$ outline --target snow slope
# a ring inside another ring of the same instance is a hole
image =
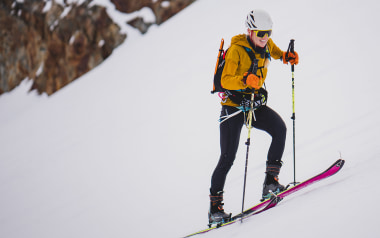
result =
[[[224,37],[228,45],[233,35],[245,32],[244,17],[251,8],[262,8],[270,12],[274,21],[273,38],[279,47],[286,51],[290,39],[295,38],[295,48],[300,56],[300,63],[295,70],[296,114],[297,180],[303,180],[325,169],[342,154],[347,163],[339,174],[285,199],[274,209],[231,226],[202,235],[202,237],[277,237],[280,230],[283,237],[375,237],[379,230],[377,216],[380,206],[376,204],[379,196],[377,174],[380,168],[378,139],[380,114],[377,76],[380,34],[376,29],[380,18],[377,13],[380,3],[374,0],[353,1],[325,0],[312,2],[299,0],[254,2],[246,0],[199,0],[159,27],[152,27],[144,37],[134,33],[101,65],[50,97],[27,93],[30,83],[26,81],[12,92],[0,95],[0,237],[10,238],[125,237],[181,237],[207,226],[209,179],[219,157],[219,144],[218,117],[220,108],[218,97],[209,93],[220,39]],[[293,179],[291,100],[291,68],[278,61],[272,61],[267,81],[269,93],[269,105],[282,115],[288,126],[288,138],[280,180],[285,183]],[[270,139],[264,132],[254,130],[249,163],[246,198],[246,204],[256,204],[260,198],[266,154]],[[243,129],[240,148],[234,165],[229,174],[225,190],[225,209],[236,214],[241,208],[245,152],[246,129]]]

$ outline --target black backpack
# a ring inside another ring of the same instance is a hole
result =
[[[224,92],[227,90],[222,87],[221,82],[221,78],[225,64],[225,57],[228,50],[228,48],[225,52],[223,48],[224,44],[224,39],[222,39],[221,42],[218,55],[214,74],[213,89],[211,92],[213,94],[217,92]],[[256,62],[256,58],[254,53],[250,48],[243,46],[242,46],[245,50],[249,56],[252,62]],[[252,64],[250,70],[251,72],[256,73],[254,69],[253,70],[254,64]]]
[[[246,94],[249,91],[245,91],[246,93],[241,93],[243,92],[232,90],[228,90],[223,88],[221,84],[221,78],[225,64],[225,57],[228,50],[228,49],[224,51],[223,47],[224,45],[224,38],[223,40],[222,38],[221,43],[219,50],[217,61],[214,74],[213,86],[213,90],[210,92],[213,94],[217,92],[223,92],[227,96],[235,103],[239,104],[240,105],[250,104],[250,94]],[[249,72],[256,74],[257,68],[257,60],[254,53],[250,48],[243,46],[242,46],[245,50],[249,56],[252,62]]]

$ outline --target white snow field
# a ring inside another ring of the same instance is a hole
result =
[[[271,14],[274,24],[272,39],[282,50],[286,50],[291,39],[295,39],[295,50],[299,53],[300,62],[295,68],[296,149],[296,179],[302,181],[324,170],[341,156],[346,160],[345,166],[338,174],[284,199],[277,207],[239,223],[198,236],[201,237],[310,237],[377,237],[380,230],[378,223],[380,151],[379,70],[378,62],[380,35],[378,30],[380,3],[374,0],[352,1],[335,0],[301,1],[198,0],[162,25],[153,27],[143,36],[132,30],[127,39],[104,63],[50,97],[28,91],[32,83],[26,80],[16,89],[0,96],[0,238],[62,238],[181,237],[207,227],[210,179],[219,157],[219,136],[218,119],[220,108],[218,96],[210,94],[215,63],[221,38],[225,38],[227,47],[232,36],[245,32],[244,19],[251,9],[265,9]],[[280,180],[283,184],[293,181],[291,67],[273,59],[266,82],[269,93],[268,105],[277,111],[287,123],[288,132]],[[245,203],[247,207],[259,203],[270,137],[262,131],[253,130],[249,159],[247,185]],[[225,210],[235,214],[241,210],[247,131],[243,128],[240,146],[235,163],[228,176],[225,188]],[[111,12],[119,19],[123,14]]]

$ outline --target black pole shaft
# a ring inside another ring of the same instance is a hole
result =
[[[297,182],[296,181],[296,159],[295,136],[295,94],[294,96],[295,92],[294,73],[294,65],[295,64],[291,65],[292,79],[292,108],[293,110],[291,119],[293,120],[293,164],[294,180],[293,182],[294,186]],[[293,53],[294,53],[294,39],[291,39],[289,44],[288,53],[289,51]]]
[[[295,118],[294,101],[294,78],[292,79],[292,83],[293,101],[293,112],[292,116],[293,124],[293,164],[294,178],[294,182],[293,180],[294,186],[297,182],[296,181],[296,158],[295,137]],[[291,67],[294,68],[294,66]],[[293,69],[292,72],[294,72]]]
[[[247,173],[248,161],[249,151],[250,141],[250,137],[248,137],[246,142],[247,148],[246,154],[245,169],[244,178],[243,191],[242,208],[241,215],[242,213],[241,222],[243,222],[243,216],[244,208],[245,198],[246,182]]]

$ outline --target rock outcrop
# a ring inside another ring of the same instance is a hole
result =
[[[72,1],[63,1],[65,5],[61,5],[53,0],[25,0],[21,1],[11,0],[1,0],[0,7],[0,94],[11,91],[25,79],[33,80],[32,90],[35,89],[40,93],[52,94],[98,65],[102,62],[126,39],[127,35],[120,32],[120,28],[108,15],[104,7],[93,4],[92,0],[80,1],[80,5]],[[142,32],[146,32],[151,24],[160,24],[193,2],[195,0],[173,0],[169,1],[151,0],[111,0],[119,11],[129,13],[139,10],[144,7],[151,8],[156,17],[156,23],[145,23],[142,18],[136,18],[128,23],[135,26]]]
[[[85,73],[99,64],[111,54],[114,48],[121,44],[127,36],[120,33],[120,29],[107,14],[105,8],[100,6],[89,6],[89,1],[79,5],[74,4],[62,6],[54,2],[50,2],[27,0],[23,2],[4,0],[0,6],[0,40],[1,44],[0,51],[0,93],[10,91],[26,78],[34,81],[32,89],[36,89],[39,93],[45,92],[50,95]]]

